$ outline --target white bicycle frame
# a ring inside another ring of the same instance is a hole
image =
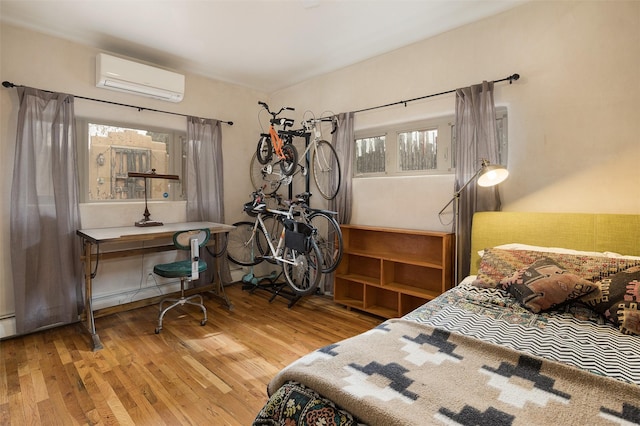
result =
[[[303,153],[298,157],[301,158],[305,157],[311,148],[313,147],[313,153],[312,157],[313,159],[317,158],[318,154],[317,147],[317,142],[321,140],[322,134],[318,124],[321,121],[314,119],[306,121],[303,122],[304,129],[311,133],[312,131],[315,136],[310,142]]]
[[[255,239],[257,232],[257,227],[260,226],[265,236],[270,249],[270,253],[276,262],[291,264],[291,265],[298,266],[298,258],[291,260],[286,259],[283,257],[285,240],[285,228],[283,227],[281,234],[279,238],[277,247],[274,247],[271,237],[262,218],[264,213],[258,213],[252,233],[252,238]],[[284,216],[289,219],[293,218],[292,207],[288,211],[269,209],[264,209],[267,212],[275,215]]]

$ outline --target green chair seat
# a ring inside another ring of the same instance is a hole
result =
[[[190,277],[192,269],[191,260],[183,260],[185,261],[180,261],[164,264],[155,265],[153,270],[155,274],[168,278],[175,278]],[[207,269],[207,265],[204,261],[200,260],[198,262],[198,271],[201,272],[205,271]]]

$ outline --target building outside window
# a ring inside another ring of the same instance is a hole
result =
[[[81,123],[83,139],[81,145],[86,151],[81,155],[86,155],[87,160],[81,181],[84,202],[98,202],[132,200],[145,199],[145,179],[128,177],[128,172],[150,172],[154,169],[157,174],[176,174],[181,177],[182,157],[182,142],[184,138],[170,130],[152,130],[92,122]],[[148,179],[146,183],[147,196],[149,200],[177,200],[182,198],[182,186],[179,181],[160,179]]]

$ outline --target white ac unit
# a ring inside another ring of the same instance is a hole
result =
[[[145,96],[172,102],[181,102],[184,95],[185,76],[177,73],[101,53],[96,56],[96,86],[103,88]]]

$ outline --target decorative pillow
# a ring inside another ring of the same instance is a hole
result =
[[[548,258],[553,260],[568,272],[590,281],[597,281],[633,266],[640,266],[640,260],[629,258],[617,258],[601,256],[578,255],[562,253],[556,253],[526,250],[507,250],[495,248],[486,248],[484,252],[476,278],[473,284],[479,287],[490,288],[497,287],[502,279],[512,276],[515,272],[527,267],[539,259]]]
[[[550,309],[569,300],[575,299],[595,290],[595,284],[565,270],[556,262],[548,258],[542,258],[527,267],[517,271],[510,277],[503,279],[500,283],[504,289],[509,291],[523,306],[535,313]]]
[[[640,266],[635,266],[603,279],[596,283],[596,290],[590,294],[583,296],[580,300],[593,307],[593,309],[603,315],[606,320],[619,327],[622,332],[628,334],[636,334],[640,335],[640,311],[638,305],[640,302]]]

